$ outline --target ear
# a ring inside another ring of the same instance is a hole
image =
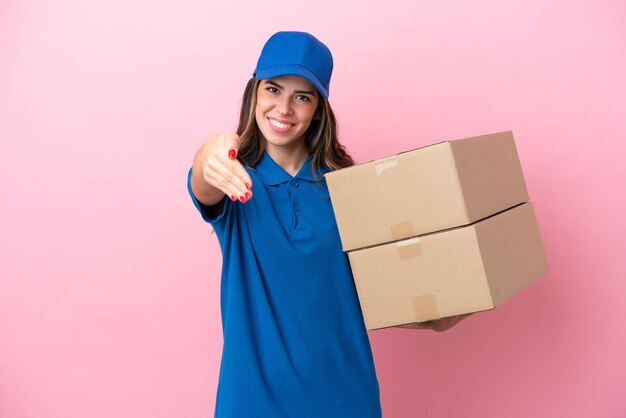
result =
[[[321,116],[320,112],[316,112],[316,113],[313,118],[313,120],[317,121],[321,120]]]

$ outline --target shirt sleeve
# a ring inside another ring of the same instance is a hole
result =
[[[213,225],[217,223],[223,222],[224,219],[231,207],[231,200],[226,198],[224,195],[222,211],[216,216],[209,211],[209,207],[198,201],[193,192],[191,186],[192,168],[190,168],[188,173],[187,186],[188,191],[191,198],[195,206],[198,210],[205,221]]]

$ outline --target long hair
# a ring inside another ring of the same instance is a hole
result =
[[[317,180],[321,180],[318,173],[323,169],[335,170],[354,165],[354,161],[340,142],[337,135],[337,122],[328,100],[320,95],[316,116],[312,121],[305,135],[305,141],[311,160],[311,166],[313,177]],[[238,155],[244,163],[253,166],[261,159],[266,146],[256,122],[255,111],[260,80],[253,77],[247,83],[243,96],[237,133],[240,137],[240,147]]]

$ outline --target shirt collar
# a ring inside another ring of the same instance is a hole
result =
[[[256,165],[255,168],[257,172],[268,185],[277,185],[292,180],[296,178],[304,180],[313,181],[314,179],[311,170],[311,158],[308,154],[305,161],[296,175],[292,176],[288,173],[271,158],[267,152],[263,152],[263,155]],[[322,175],[327,170],[321,170],[319,178],[323,179]]]

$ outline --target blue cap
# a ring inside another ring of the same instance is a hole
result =
[[[327,99],[329,94],[329,87],[333,66],[333,59],[329,48],[309,33],[301,32],[277,32],[267,41],[263,48],[253,75],[260,80],[286,75],[298,75],[307,79],[319,90],[323,97]]]

